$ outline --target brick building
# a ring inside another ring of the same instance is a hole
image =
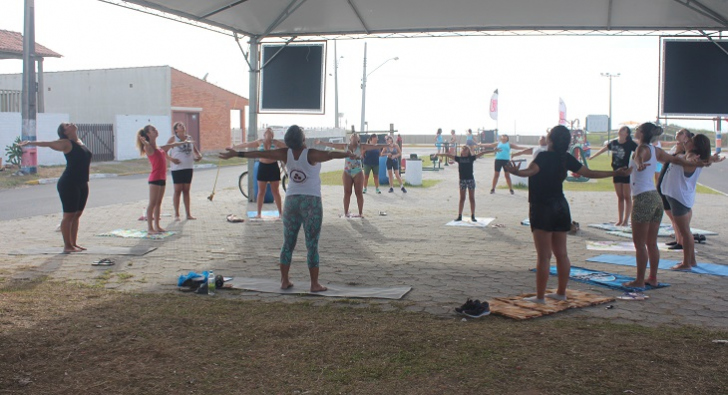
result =
[[[248,99],[205,81],[168,66],[52,72],[46,72],[44,90],[46,113],[67,114],[70,122],[92,125],[107,125],[109,137],[94,135],[83,140],[100,140],[99,150],[106,149],[117,161],[139,156],[133,146],[135,140],[132,136],[140,126],[151,123],[156,126],[163,142],[171,133],[171,125],[177,121],[186,122],[189,133],[201,151],[219,150],[245,139],[245,116]],[[0,90],[19,90],[22,85],[22,74],[0,75]],[[239,118],[239,128],[232,129],[231,117]]]

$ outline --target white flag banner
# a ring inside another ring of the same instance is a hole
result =
[[[490,100],[489,110],[491,119],[496,120],[498,119],[498,89],[496,89],[493,94]]]
[[[567,125],[566,114],[566,106],[564,102],[560,97],[559,100],[559,125],[563,125],[565,126]]]

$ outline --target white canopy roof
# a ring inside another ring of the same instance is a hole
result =
[[[138,5],[218,27],[236,33],[260,38],[269,37],[367,35],[404,34],[442,32],[532,31],[605,31],[622,31],[699,30],[719,31],[728,30],[728,1],[723,0],[442,0],[179,0],[122,0]]]

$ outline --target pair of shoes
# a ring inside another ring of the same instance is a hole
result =
[[[407,193],[407,191],[405,187],[403,186],[402,185],[401,190],[403,193]]]
[[[381,194],[381,192],[377,187],[376,192],[377,194]]]
[[[364,188],[362,192],[364,194],[366,194],[367,190],[367,188]]]
[[[495,194],[495,190],[493,189],[491,189],[490,192],[490,194]]]
[[[682,250],[683,248],[684,247],[680,244],[676,244],[667,248],[670,250]]]
[[[464,315],[472,318],[476,318],[489,315],[490,311],[488,302],[481,302],[477,300],[473,302],[474,306],[469,309],[464,309],[460,312]]]
[[[462,221],[462,215],[460,215],[453,221]]]
[[[695,241],[701,244],[703,244],[707,239],[705,235],[701,234],[695,234],[693,235],[694,241]]]
[[[666,246],[673,246],[678,244],[677,241],[673,241],[665,243]]]
[[[391,186],[388,192],[390,193],[393,193],[394,191],[392,187]]]
[[[510,194],[513,195],[514,195],[514,190],[512,189],[510,189]]]

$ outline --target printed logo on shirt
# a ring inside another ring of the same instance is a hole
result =
[[[290,178],[293,182],[298,183],[304,183],[307,178],[306,174],[303,172],[299,170],[292,170],[290,173]]]

